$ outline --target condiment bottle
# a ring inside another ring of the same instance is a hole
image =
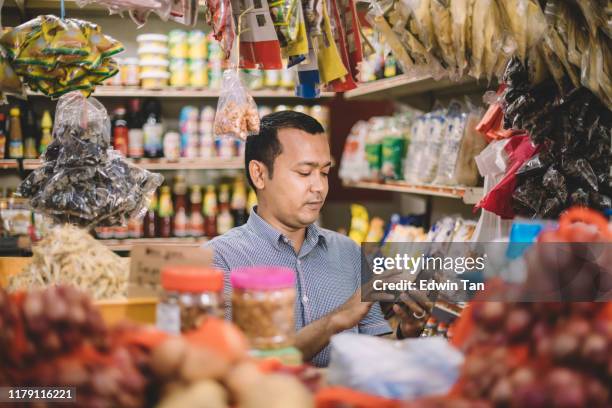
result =
[[[24,156],[24,150],[22,133],[20,115],[20,111],[18,107],[10,108],[10,125],[9,148],[9,157],[16,159],[22,159]]]
[[[174,204],[175,214],[173,220],[173,234],[177,237],[184,237],[188,236],[188,231],[187,200],[187,185],[186,187],[184,176],[177,176],[174,185]]]
[[[146,110],[147,114],[147,118],[143,126],[144,142],[145,156],[148,158],[157,158],[162,156],[163,152],[162,142],[163,130],[163,126],[161,122],[161,107],[158,101],[153,100],[149,102]]]
[[[51,132],[53,125],[51,116],[48,110],[45,110],[42,117],[41,122],[41,138],[39,148],[39,152],[42,156],[46,151],[48,146],[52,141],[52,134]]]
[[[129,142],[128,129],[126,117],[126,109],[122,107],[116,109],[114,113],[115,119],[113,125],[113,145],[114,149],[120,153],[124,157],[128,157],[128,150]]]
[[[161,186],[160,193],[158,215],[159,219],[158,223],[159,231],[159,236],[163,238],[167,238],[172,236],[172,217],[174,213],[170,187],[168,186]]]
[[[4,159],[6,156],[6,150],[7,140],[5,132],[6,126],[6,117],[4,113],[0,113],[0,159]]]
[[[231,210],[233,217],[233,225],[238,226],[242,225],[246,222],[248,218],[248,214],[246,210],[246,202],[247,198],[244,184],[241,179],[237,179],[234,184],[234,186],[231,203]]]
[[[25,120],[25,124],[24,145],[24,158],[29,159],[35,159],[38,157],[37,144],[37,135],[38,131],[36,121],[36,117],[34,112],[31,108],[24,111]]]
[[[158,206],[158,199],[157,192],[154,192],[143,220],[144,234],[145,238],[153,238],[157,236],[157,230],[158,218],[157,214]]]
[[[172,334],[176,334],[194,329],[207,317],[222,318],[224,313],[223,292],[224,281],[222,272],[216,269],[188,266],[166,266],[161,273],[161,284],[164,290],[157,307],[156,314],[157,328]]]
[[[294,306],[296,294],[295,287],[295,275],[292,269],[280,267],[249,267],[233,270],[230,277],[233,291],[232,303],[233,322],[244,332],[253,348],[260,350],[278,349],[293,346],[295,334],[294,319]]]
[[[205,235],[208,237],[213,237],[217,235],[217,216],[218,210],[217,203],[217,199],[214,185],[207,185],[206,192],[204,197],[203,206],[204,221]]]
[[[143,119],[141,109],[140,100],[135,98],[135,99],[130,100],[130,110],[128,124],[128,140],[129,144],[128,149],[128,155],[132,158],[142,158],[144,155],[144,146]]]
[[[198,184],[192,187],[190,198],[191,210],[189,220],[189,235],[195,237],[199,237],[203,236],[205,232],[204,223],[204,218],[202,214],[202,195],[201,188]]]
[[[234,225],[234,221],[230,211],[229,185],[225,184],[220,186],[219,199],[219,214],[217,218],[217,232],[219,235],[223,234],[231,229]]]

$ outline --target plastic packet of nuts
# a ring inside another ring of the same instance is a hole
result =
[[[244,140],[250,135],[259,133],[260,121],[256,104],[246,88],[242,82],[238,71],[234,69],[226,69],[223,74],[223,81],[221,93],[219,99],[214,122],[214,132],[217,137],[232,137]]]

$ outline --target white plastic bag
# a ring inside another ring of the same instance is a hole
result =
[[[442,338],[418,338],[399,341],[351,333],[342,333],[331,337],[331,363],[328,370],[328,384],[344,386],[367,393],[387,398],[406,400],[426,396],[447,394],[459,376],[459,371],[464,359],[462,354]]]

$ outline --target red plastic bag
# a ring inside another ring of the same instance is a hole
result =
[[[475,206],[475,210],[481,208],[494,213],[505,219],[512,219],[515,215],[512,206],[512,195],[516,187],[516,171],[530,158],[540,150],[534,145],[526,133],[521,135],[513,136],[504,147],[504,151],[507,153],[509,162],[505,177]]]

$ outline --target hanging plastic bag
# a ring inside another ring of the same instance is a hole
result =
[[[58,102],[53,133],[54,139],[45,152],[42,166],[31,173],[20,185],[18,191],[19,195],[28,199],[33,210],[48,216],[56,223],[69,223],[84,227],[126,225],[128,219],[142,216],[145,212],[152,194],[162,183],[163,177],[130,164],[117,152],[110,147],[110,120],[104,106],[92,98],[86,99],[79,91],[62,96]]]
[[[77,5],[80,7],[84,7],[93,4],[97,4],[107,8],[111,14],[122,14],[125,12],[129,12],[131,18],[139,27],[145,24],[150,13],[155,13],[164,21],[168,20],[172,6],[172,0],[76,0]]]
[[[258,133],[260,123],[256,104],[241,81],[238,69],[229,69],[224,71],[222,87],[215,115],[214,126],[214,132],[216,136],[231,137],[239,138],[245,140],[247,136]]]
[[[232,6],[230,0],[207,0],[207,6],[205,16],[206,22],[212,29],[214,38],[220,43],[226,59],[229,57],[233,46],[236,33],[235,34],[235,29]]]
[[[459,102],[455,101],[450,105],[446,115],[447,126],[445,139],[440,151],[440,156],[444,159],[439,161],[435,177],[433,184],[450,185],[457,184],[454,178],[455,170],[459,156],[461,143],[464,137],[467,118],[467,113],[462,111],[464,109]]]

